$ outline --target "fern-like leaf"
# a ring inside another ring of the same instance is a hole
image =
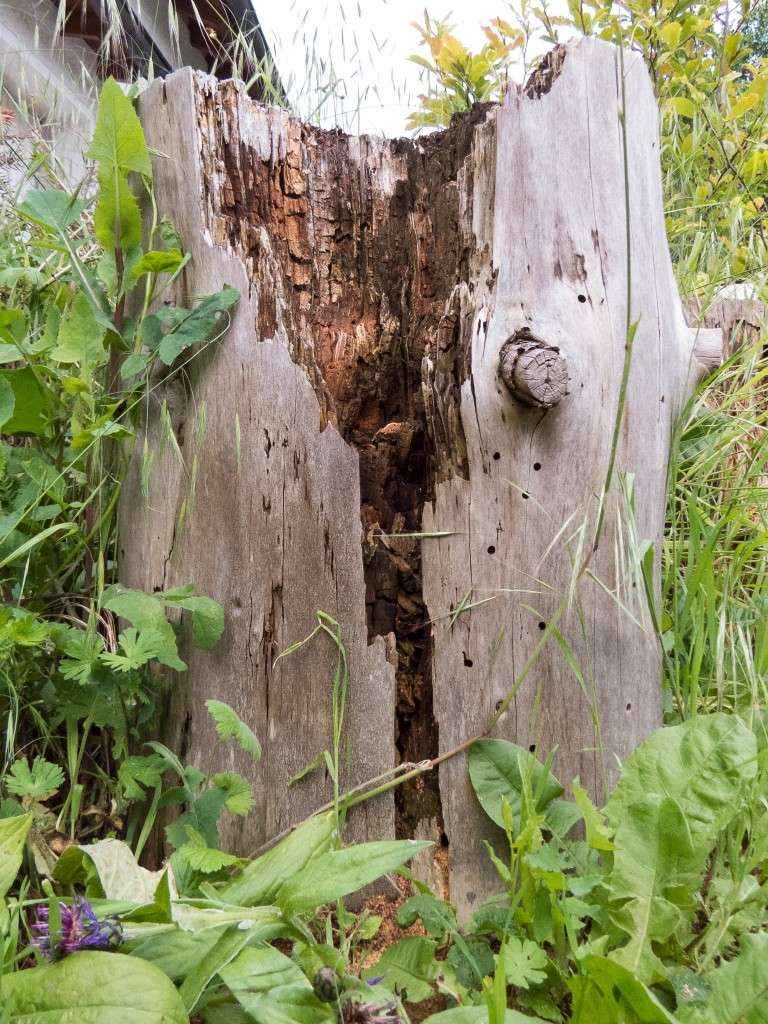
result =
[[[254,762],[258,762],[262,754],[260,743],[253,732],[229,705],[221,701],[211,699],[206,701],[206,707],[216,723],[217,734],[224,740],[231,738],[235,739],[242,749],[251,755]]]

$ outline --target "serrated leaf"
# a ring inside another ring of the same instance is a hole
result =
[[[499,956],[503,964],[507,983],[520,988],[527,988],[531,985],[538,985],[546,979],[546,969],[548,962],[547,954],[534,942],[517,938],[516,936],[509,936],[504,941]]]
[[[474,935],[470,935],[464,938],[460,937],[451,947],[447,956],[447,961],[453,968],[460,984],[467,988],[481,989],[483,978],[492,976],[494,972],[494,957],[489,944],[484,938]]]
[[[56,348],[51,351],[50,356],[54,361],[67,364],[77,364],[85,374],[106,362],[107,354],[104,344],[105,330],[97,321],[91,305],[83,293],[78,293],[69,309],[60,323]]]
[[[708,849],[695,847],[688,823],[679,806],[672,798],[651,795],[630,805],[615,834],[613,868],[607,882],[613,898],[628,901],[613,914],[614,922],[630,936],[628,943],[610,956],[643,982],[649,984],[663,979],[666,973],[653,948],[653,944],[667,941],[682,920],[681,906],[692,910],[693,896],[703,875]]]
[[[207,845],[204,837],[194,828],[186,826],[187,842],[180,846],[177,852],[189,865],[193,870],[207,874],[215,873],[225,867],[238,863],[237,857]]]
[[[396,917],[397,923],[402,927],[410,927],[416,920],[420,920],[428,934],[442,943],[457,927],[456,911],[450,904],[438,899],[430,893],[413,895],[398,909]]]
[[[166,591],[159,595],[167,605],[181,608],[191,613],[193,637],[195,644],[202,649],[212,649],[220,638],[225,624],[223,608],[219,603],[206,596],[195,594],[193,586],[189,586]]]
[[[684,1006],[678,1009],[679,1020],[685,1024],[768,1024],[768,933],[763,932],[756,935],[745,934],[741,941],[741,951],[734,959],[703,975],[703,980],[711,988],[711,994],[704,1007]]]
[[[757,774],[757,746],[755,736],[736,715],[718,714],[698,716],[679,725],[660,729],[651,734],[625,761],[620,779],[605,807],[606,816],[615,827],[623,822],[631,805],[650,796],[670,797],[678,804],[687,822],[694,842],[709,847],[717,834],[739,810],[739,799],[744,788]]]
[[[49,189],[31,189],[25,193],[24,201],[19,205],[19,212],[31,220],[57,231],[63,231],[71,224],[80,218],[87,206],[87,202],[78,199],[61,190]]]
[[[115,80],[110,77],[102,86],[95,129],[87,157],[99,163],[100,171],[116,168],[124,174],[135,172],[149,178],[152,174],[150,158],[142,127],[132,103],[125,95]]]
[[[134,755],[122,759],[118,768],[118,782],[126,798],[130,800],[138,800],[145,796],[145,788],[154,788],[160,785],[166,765],[162,757],[156,754],[146,756]]]
[[[386,949],[378,961],[364,973],[366,977],[381,977],[385,985],[395,991],[412,1003],[422,1002],[433,994],[433,982],[437,974],[437,963],[435,959],[436,944],[428,938],[416,936],[404,938]]]
[[[587,842],[592,849],[607,852],[614,848],[611,839],[611,831],[606,822],[605,817],[591,801],[585,789],[581,787],[577,778],[572,784],[572,790],[575,802],[581,812],[585,825]]]
[[[102,600],[103,606],[128,621],[139,630],[156,632],[163,640],[162,648],[154,655],[159,662],[178,671],[185,671],[187,666],[179,657],[175,635],[171,625],[166,619],[164,605],[157,597],[125,587],[120,584],[114,584],[105,590]]]
[[[228,811],[233,814],[243,816],[248,814],[254,806],[254,799],[251,784],[240,774],[233,772],[221,772],[212,776],[211,780],[212,784],[227,794],[225,806]]]
[[[11,766],[8,774],[4,779],[4,784],[8,791],[19,797],[25,797],[39,801],[44,801],[54,794],[64,782],[64,774],[61,767],[46,760],[41,756],[36,756],[30,767],[26,759],[17,760]]]
[[[151,628],[140,631],[133,626],[121,632],[119,639],[120,650],[115,653],[107,652],[102,655],[101,660],[111,668],[123,673],[137,670],[159,655],[163,654],[166,648],[166,640],[157,629]]]
[[[260,760],[262,752],[258,739],[252,731],[229,705],[221,701],[210,699],[205,702],[208,710],[216,724],[216,731],[222,740],[233,738],[245,752],[249,753],[256,763]]]

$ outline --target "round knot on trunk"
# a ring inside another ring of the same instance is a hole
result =
[[[515,398],[528,405],[546,409],[557,405],[568,393],[569,378],[566,359],[561,355],[559,348],[550,345],[523,329],[511,337],[502,347],[499,359],[499,375]]]

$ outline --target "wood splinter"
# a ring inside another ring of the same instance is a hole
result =
[[[524,329],[515,333],[502,347],[499,358],[499,375],[515,398],[527,405],[547,409],[556,406],[568,393],[569,380],[567,362],[557,347],[549,345]]]

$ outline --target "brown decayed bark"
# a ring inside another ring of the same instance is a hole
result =
[[[284,328],[291,357],[306,370],[320,402],[324,423],[332,422],[359,453],[368,637],[395,635],[397,652],[396,744],[402,761],[417,761],[438,755],[437,725],[433,715],[428,617],[422,596],[420,540],[392,536],[421,530],[423,503],[431,497],[435,474],[465,473],[463,433],[458,412],[458,389],[470,372],[457,286],[468,284],[473,238],[468,212],[471,208],[471,176],[464,165],[476,125],[485,119],[489,105],[480,106],[445,131],[419,141],[358,139],[287,120],[287,144],[265,157],[242,132],[238,114],[243,100],[235,83],[224,83],[214,91],[197,91],[205,206],[213,242],[237,252],[246,264],[253,289],[259,289],[255,338],[270,338]],[[413,835],[422,819],[441,821],[439,792],[435,773],[403,787],[396,795],[399,835]],[[431,445],[427,417],[433,412],[429,388],[422,383],[422,363],[427,355],[436,366],[443,398],[441,423],[431,422],[440,442],[440,466]],[[273,280],[274,257],[280,265],[281,281]]]

